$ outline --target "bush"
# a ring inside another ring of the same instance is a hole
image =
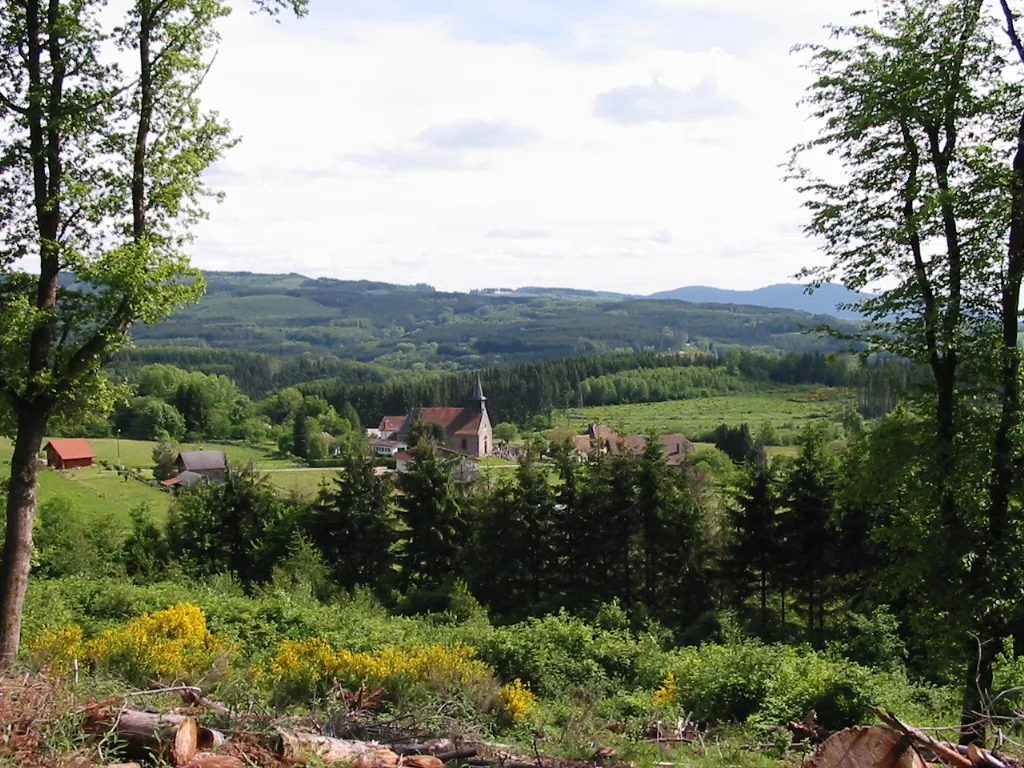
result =
[[[636,636],[625,630],[602,631],[578,618],[562,613],[541,618],[533,618],[523,623],[495,629],[480,648],[482,657],[493,665],[504,680],[520,678],[539,694],[546,697],[556,697],[573,688],[584,687],[605,692],[618,688],[652,688],[661,678],[659,671],[664,663],[664,655],[655,639],[647,635]]]
[[[831,659],[807,648],[764,644],[748,639],[740,643],[683,648],[673,652],[668,671],[675,679],[681,708],[713,722],[779,723],[801,718],[812,709],[816,710],[823,727],[834,730],[868,720],[874,705],[895,706],[909,686],[897,676],[885,676],[853,662]]]
[[[94,665],[135,685],[145,685],[153,680],[178,681],[209,671],[219,656],[226,655],[228,647],[209,632],[203,612],[194,605],[180,604],[170,608],[141,616],[116,629],[109,629],[93,640],[84,641],[84,632],[79,625],[69,625],[56,630],[48,630],[35,637],[29,645],[29,653],[38,666],[46,666],[55,671],[66,673],[71,667],[73,659],[87,659]]]

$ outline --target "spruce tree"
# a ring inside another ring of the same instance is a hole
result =
[[[462,574],[461,556],[467,533],[463,511],[451,473],[451,463],[436,455],[429,443],[421,441],[416,450],[416,457],[408,472],[398,475],[397,486],[399,491],[398,514],[404,528],[399,557],[403,582],[406,589],[415,586],[434,588],[441,586],[446,580]]]
[[[810,427],[801,436],[799,453],[784,483],[783,496],[785,508],[779,519],[782,537],[781,566],[784,578],[803,601],[809,642],[817,646],[823,643],[826,600],[826,583],[831,573],[829,558],[832,519],[835,513],[837,480],[835,460],[827,444],[823,430]]]
[[[768,605],[769,589],[776,576],[776,569],[779,550],[779,530],[776,517],[777,508],[776,479],[768,463],[749,466],[743,483],[737,490],[735,499],[736,503],[731,521],[732,537],[727,566],[731,573],[736,592],[741,599],[745,598],[754,584],[758,594],[760,614],[759,623],[762,633],[768,625]]]
[[[338,586],[350,591],[361,584],[382,592],[392,577],[394,557],[391,548],[395,541],[392,481],[387,476],[377,476],[372,455],[347,445],[342,454],[339,472],[330,483],[323,485],[304,525],[310,539],[322,554]]]

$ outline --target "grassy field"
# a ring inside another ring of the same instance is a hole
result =
[[[117,465],[119,454],[121,463],[128,467],[139,469],[147,469],[153,466],[152,453],[156,443],[149,441],[109,438],[88,439],[97,455],[97,461],[105,461],[112,465]],[[235,464],[244,464],[251,461],[259,468],[280,468],[297,466],[296,462],[275,456],[270,450],[237,444],[197,443],[180,445],[179,450],[225,450],[229,460]],[[11,441],[5,438],[0,438],[0,464],[5,464],[10,461],[12,450]]]
[[[331,479],[340,471],[336,468],[325,468],[323,469],[276,469],[266,472],[272,483],[286,493],[293,493],[307,499],[315,497],[322,482]]]
[[[728,395],[697,399],[641,404],[590,407],[565,411],[557,427],[578,432],[594,421],[608,426],[623,434],[642,434],[651,427],[664,434],[675,433],[691,436],[705,434],[721,424],[736,425],[746,422],[756,435],[764,423],[771,423],[782,437],[794,437],[809,424],[821,420],[838,421],[849,406],[855,403],[852,390],[812,386],[784,388],[762,393]]]
[[[60,472],[44,468],[40,472],[38,498],[43,503],[51,499],[62,498],[70,502],[79,513],[86,517],[110,513],[128,525],[130,510],[142,504],[148,505],[154,517],[160,520],[165,519],[173,498],[171,494],[148,484],[132,479],[125,480],[114,471],[100,466]],[[119,450],[122,464],[136,469],[149,470],[152,466],[154,442],[108,438],[88,440],[100,460],[116,466]],[[262,469],[288,468],[297,466],[295,462],[275,457],[269,451],[244,445],[203,443],[180,446],[182,450],[225,450],[230,461],[237,465],[252,461]],[[295,472],[272,473],[275,483],[287,491],[296,490],[304,494],[315,494],[322,472],[315,471],[311,473]],[[13,446],[8,438],[0,438],[0,476],[7,477]]]

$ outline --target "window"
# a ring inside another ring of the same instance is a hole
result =
[[[461,441],[461,447],[463,451],[466,451],[468,446],[467,445],[467,441],[464,437]]]

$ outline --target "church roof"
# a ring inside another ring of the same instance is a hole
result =
[[[467,408],[439,407],[418,408],[411,412],[410,416],[406,421],[406,425],[410,426],[415,423],[422,422],[438,424],[448,435],[476,435],[481,425],[481,413],[473,409]]]

